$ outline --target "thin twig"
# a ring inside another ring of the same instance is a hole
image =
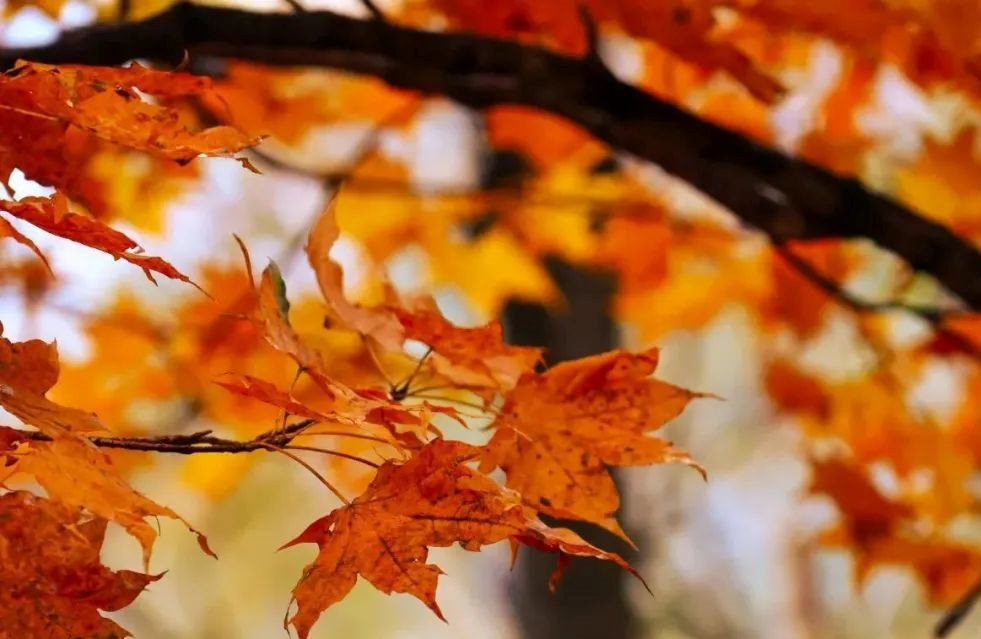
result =
[[[284,448],[263,442],[260,447],[285,455],[307,469],[312,474],[339,499],[346,505],[350,505],[352,503],[318,471],[310,464],[297,455],[293,454]]]
[[[360,439],[371,441],[388,445],[395,445],[392,441],[376,436],[360,433],[354,433],[342,431],[317,431],[307,430],[296,435],[295,438],[302,437],[327,436]]]
[[[390,395],[393,401],[401,401],[408,395],[410,386],[426,361],[433,351],[432,346],[428,346],[426,352],[420,357],[412,371],[401,381],[391,387],[390,391]]]
[[[277,429],[263,433],[250,440],[234,440],[213,436],[210,429],[189,434],[134,437],[94,436],[85,438],[97,447],[178,454],[221,453],[246,453],[268,448],[270,444],[282,446],[289,443],[305,429],[317,422],[314,420],[304,420],[290,425],[283,429]],[[24,430],[22,440],[41,442],[51,441],[50,437],[41,432]]]
[[[454,390],[459,387],[447,384],[433,384],[435,385],[423,386],[412,389],[408,394],[409,397],[415,397],[419,396],[419,393],[424,393],[432,391],[447,390]]]
[[[312,446],[293,444],[288,444],[282,448],[290,450],[300,450],[320,453],[345,459],[367,465],[376,469],[381,465],[371,461],[351,454],[324,448]]]
[[[795,253],[785,244],[774,243],[773,247],[776,252],[801,275],[840,304],[858,313],[878,313],[888,311],[899,311],[915,316],[929,323],[937,334],[946,337],[959,349],[975,359],[981,360],[981,348],[955,331],[944,326],[944,321],[962,313],[954,310],[946,310],[935,307],[910,304],[896,300],[873,301],[864,299],[846,290],[837,282],[822,273],[809,262]]]
[[[415,393],[410,397],[418,399],[447,402],[452,403],[482,411],[485,414],[478,417],[488,417],[491,415],[501,414],[499,410],[490,406],[486,406],[473,402],[458,399],[426,394],[419,394]]]
[[[864,312],[879,312],[893,310],[903,311],[917,316],[933,324],[947,313],[941,309],[934,307],[909,304],[896,300],[887,300],[877,301],[867,300],[857,296],[844,289],[841,285],[818,270],[809,262],[798,255],[785,244],[774,244],[774,250],[802,275],[825,292],[853,310]]]
[[[589,9],[586,5],[581,3],[578,7],[579,18],[584,30],[586,45],[586,50],[584,59],[591,63],[598,64],[605,67],[599,52],[599,43],[600,39],[598,26]]]
[[[950,632],[960,624],[981,598],[981,579],[979,579],[971,589],[956,603],[949,609],[939,621],[935,627],[934,634],[936,638],[941,639],[949,635]]]
[[[369,13],[372,19],[384,22],[386,19],[384,14],[373,0],[361,0],[361,3]]]
[[[377,354],[374,349],[371,341],[363,334],[359,334],[361,338],[364,347],[367,353],[374,364],[377,371],[382,377],[388,386],[391,388],[395,388],[395,382],[389,375],[383,366]]]

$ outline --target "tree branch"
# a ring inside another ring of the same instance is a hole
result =
[[[929,323],[937,335],[942,335],[962,352],[981,362],[981,351],[973,342],[957,332],[948,328],[943,322],[957,316],[957,312],[944,310],[939,308],[909,304],[896,300],[874,301],[865,299],[853,294],[833,279],[822,273],[809,262],[797,254],[785,244],[774,244],[774,250],[803,277],[839,304],[857,313],[877,313],[887,311],[900,311],[917,317]]]
[[[797,254],[787,244],[776,244],[773,249],[801,275],[828,295],[853,311],[864,312],[902,311],[916,316],[932,324],[937,324],[948,312],[935,307],[906,304],[897,300],[873,301],[864,299],[849,292],[840,284],[822,273],[809,262]]]
[[[518,104],[542,109],[576,122],[610,145],[655,163],[714,198],[777,243],[798,239],[865,237],[902,257],[914,268],[931,274],[972,308],[981,310],[981,252],[949,229],[917,215],[891,199],[872,192],[855,179],[837,175],[712,124],[619,80],[599,64],[529,45],[463,33],[440,33],[401,27],[384,20],[361,20],[325,11],[286,14],[250,12],[182,3],[141,22],[102,24],[65,33],[53,44],[36,48],[0,49],[0,67],[8,69],[20,58],[43,62],[110,65],[141,57],[177,63],[185,54],[244,59],[275,65],[325,66],[375,76],[394,86],[444,95],[475,108],[499,104]]]
[[[297,436],[314,424],[316,420],[302,420],[284,428],[268,431],[249,440],[232,440],[213,436],[209,430],[183,435],[170,435],[139,437],[108,437],[96,436],[86,438],[93,444],[102,448],[111,448],[140,451],[170,453],[185,455],[203,453],[247,453],[261,450],[266,451],[271,446],[286,446]],[[19,431],[25,441],[51,441],[51,437],[36,431]]]

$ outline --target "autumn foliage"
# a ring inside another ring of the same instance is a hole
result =
[[[189,295],[164,314],[125,295],[81,318],[94,354],[85,361],[62,362],[55,343],[0,334],[0,405],[13,419],[0,429],[0,639],[117,637],[127,632],[100,613],[123,609],[161,575],[148,572],[159,517],[179,520],[211,556],[207,532],[129,484],[128,472],[150,454],[227,455],[275,454],[311,473],[324,488],[324,515],[282,545],[315,544],[319,551],[283,604],[289,626],[305,639],[317,620],[362,578],[384,593],[409,593],[442,618],[436,595],[441,568],[429,560],[429,549],[457,545],[472,551],[506,540],[514,551],[554,553],[553,590],[570,561],[609,561],[647,585],[622,556],[591,544],[557,520],[592,525],[632,542],[622,526],[615,468],[680,462],[707,479],[711,470],[657,432],[694,402],[720,401],[710,389],[689,389],[657,379],[658,341],[674,330],[703,330],[736,305],[747,311],[763,345],[763,385],[775,413],[798,430],[811,475],[809,492],[833,502],[839,521],[819,535],[821,544],[849,551],[858,583],[881,565],[902,565],[916,574],[937,607],[961,602],[981,581],[981,547],[951,534],[952,521],[978,512],[971,482],[981,464],[977,393],[981,388],[981,320],[933,281],[871,246],[839,238],[769,245],[734,223],[717,206],[557,117],[505,104],[484,112],[484,141],[497,161],[516,164],[463,191],[413,182],[408,160],[381,153],[377,134],[415,135],[427,97],[323,70],[282,68],[229,59],[215,78],[158,64],[104,67],[22,61],[0,76],[0,234],[4,238],[1,282],[17,287],[31,313],[48,302],[60,276],[36,241],[40,231],[103,253],[150,279],[185,282]],[[408,1],[391,20],[506,38],[596,61],[591,30],[631,48],[630,82],[703,117],[847,175],[888,164],[894,194],[912,209],[949,227],[975,247],[980,239],[976,117],[981,93],[981,13],[974,2],[851,2],[846,17],[822,3],[789,0],[564,2]],[[244,240],[215,242],[226,254],[193,270],[142,251],[131,228],[152,236],[169,201],[194,185],[203,157],[230,158],[252,172],[267,167],[311,175],[325,184],[323,200],[280,264],[302,253],[318,294],[293,295],[277,261],[259,264]],[[637,345],[547,366],[542,349],[508,344],[499,314],[514,299],[561,308],[563,296],[546,266],[551,258],[615,275],[619,286],[608,311],[629,328]],[[887,64],[918,92],[956,92],[964,108],[947,142],[929,139],[900,161],[879,155],[883,142],[857,123],[874,98],[878,72]],[[810,122],[788,142],[774,114],[817,48],[835,45],[837,74],[809,108]],[[367,143],[337,173],[297,163],[316,132],[355,118],[371,121]],[[182,401],[221,430],[147,429],[130,409],[136,400]],[[142,548],[143,571],[112,570],[101,563],[100,552],[109,523],[122,527]],[[961,393],[943,411],[915,404],[916,383],[938,367],[952,370]],[[859,363],[830,370],[814,362],[828,334],[846,334]],[[397,287],[388,268],[409,246],[422,249],[422,285]],[[464,327],[448,320],[432,290],[462,290],[475,321]],[[352,288],[336,255],[343,240],[357,245],[365,277]],[[21,177],[47,188],[50,194],[15,197],[12,184]],[[135,2],[130,18],[162,9]],[[884,466],[892,483],[876,482]]]
[[[285,281],[273,262],[254,284],[251,259],[243,244],[245,276],[227,304],[214,299],[215,321],[234,321],[294,362],[297,372],[313,384],[304,395],[270,381],[233,371],[213,381],[228,392],[273,406],[285,416],[281,424],[243,444],[296,457],[290,450],[321,450],[301,443],[321,434],[337,438],[339,448],[322,452],[378,469],[362,495],[349,501],[330,481],[311,469],[345,505],[315,522],[289,545],[308,541],[320,545],[320,554],[293,591],[298,609],[290,622],[304,638],[321,612],[344,597],[361,575],[382,591],[411,593],[441,616],[435,597],[439,568],[425,562],[428,548],[458,543],[471,551],[505,539],[559,555],[552,587],[571,556],[608,560],[635,572],[620,556],[595,548],[567,529],[551,528],[538,519],[538,511],[591,521],[616,530],[617,493],[603,466],[688,459],[664,440],[643,436],[681,411],[694,394],[647,378],[657,361],[656,351],[635,357],[622,352],[566,364],[546,373],[535,371],[542,355],[535,349],[506,346],[500,324],[461,329],[444,319],[431,299],[406,302],[396,299],[372,308],[351,304],[342,290],[342,270],[328,255],[339,233],[330,205],[311,229],[307,252],[329,312],[336,318],[333,330],[357,333],[379,379],[387,375],[381,359],[410,372],[400,384],[349,385],[328,372],[325,356],[293,329]],[[130,488],[100,444],[112,446],[111,431],[96,414],[55,402],[46,396],[60,376],[55,344],[2,340],[2,406],[34,432],[4,427],[5,482],[36,481],[50,499],[15,490],[4,495],[4,561],[18,587],[7,593],[5,633],[42,632],[68,637],[112,635],[122,630],[96,612],[121,608],[157,576],[110,572],[97,561],[107,521],[117,522],[140,541],[147,566],[156,534],[146,518],[180,516]],[[130,87],[171,97],[210,90],[204,79],[163,85],[163,73],[134,67],[121,70],[20,66],[6,77],[25,105],[11,103],[15,117],[40,119],[53,148],[62,148],[67,130],[184,162],[200,154],[235,153],[254,141],[224,126],[191,133],[170,109],[145,103]],[[112,254],[145,270],[185,281],[191,281],[161,258],[143,258],[132,240],[86,213],[70,211],[65,194],[80,177],[61,160],[51,167],[21,168],[27,174],[61,189],[50,197],[5,202],[5,211],[46,231]],[[445,440],[434,420],[438,416],[464,421],[453,405],[414,401],[414,385],[420,378],[475,395],[491,414],[499,397],[505,402],[491,425],[503,434],[486,448]],[[345,437],[383,445],[385,461],[380,465],[343,449]],[[188,439],[144,438],[146,446],[222,444],[208,435]],[[564,484],[555,475],[568,465],[568,472],[595,475],[581,486]],[[408,338],[426,344],[430,349],[415,361],[401,349]],[[574,392],[575,402],[535,392],[543,384]],[[230,334],[204,331],[205,347],[219,348]],[[506,487],[467,463],[489,472],[499,465],[509,474]],[[562,422],[561,437],[550,436],[542,417]],[[241,357],[263,346],[259,339],[246,339]],[[41,255],[33,243],[11,227],[12,237]],[[71,571],[85,572],[81,587]],[[38,554],[28,544],[48,546]],[[523,442],[507,448],[504,438]],[[199,532],[203,552],[212,553]],[[601,448],[627,446],[616,453]],[[605,416],[616,411],[615,424]]]

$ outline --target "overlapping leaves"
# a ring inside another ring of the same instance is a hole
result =
[[[302,375],[308,377],[324,394],[315,410],[300,404],[289,392],[260,379],[240,377],[220,382],[231,391],[271,404],[306,420],[375,433],[386,431],[391,454],[359,497],[311,525],[295,542],[318,543],[321,552],[293,593],[299,607],[291,621],[303,638],[323,610],[343,598],[361,575],[383,592],[408,592],[440,614],[435,595],[439,568],[426,563],[429,547],[458,543],[471,550],[506,539],[559,553],[562,568],[570,555],[608,559],[630,570],[621,558],[593,547],[569,531],[551,529],[536,518],[538,512],[585,520],[619,532],[614,516],[619,499],[605,466],[692,461],[665,441],[646,435],[680,412],[697,394],[648,378],[657,362],[656,351],[636,355],[616,352],[563,365],[543,374],[535,372],[539,350],[505,346],[499,325],[463,329],[446,321],[432,303],[406,307],[394,299],[379,307],[354,306],[343,294],[341,269],[328,255],[338,234],[329,206],[313,229],[307,252],[327,305],[336,318],[329,330],[347,330],[362,334],[367,348],[400,353],[407,339],[423,342],[430,349],[403,382],[379,387],[351,387],[327,374],[322,354],[292,327],[285,283],[275,263],[264,269],[256,291],[253,319],[270,344],[293,359]],[[502,394],[504,406],[492,425],[497,431],[487,449],[443,439],[432,419],[437,412],[461,420],[450,399],[419,402],[413,395],[415,376],[423,375],[431,387],[465,389],[488,402]],[[509,490],[484,473],[499,465],[506,470]],[[479,471],[466,463],[483,464]]]
[[[560,557],[577,556],[608,560],[634,572],[620,556],[597,549],[568,530],[550,528],[537,519],[533,511],[523,506],[519,495],[505,489],[485,475],[464,464],[479,459],[482,450],[464,443],[435,439],[404,464],[386,463],[378,472],[368,489],[349,505],[339,508],[313,524],[290,544],[317,543],[320,549],[317,559],[307,568],[293,593],[299,608],[291,620],[301,639],[306,638],[312,625],[323,610],[342,599],[353,587],[359,575],[385,593],[401,592],[415,595],[442,619],[442,614],[436,600],[437,579],[443,571],[427,562],[428,548],[459,544],[470,551],[507,539],[558,553]]]
[[[131,571],[113,571],[100,564],[100,552],[108,521],[87,514],[83,511],[21,491],[13,491],[0,495],[0,579],[0,637],[7,639],[26,637],[44,637],[50,639],[67,639],[128,636],[127,632],[114,622],[100,615],[99,611],[113,611],[125,607],[149,584],[160,577]]]
[[[636,355],[618,352],[538,373],[539,350],[505,345],[499,324],[464,329],[448,322],[431,300],[404,302],[393,295],[383,306],[363,307],[349,302],[342,289],[342,272],[328,255],[338,235],[329,207],[313,229],[307,251],[327,307],[337,319],[328,330],[358,334],[380,381],[389,377],[384,362],[408,372],[401,382],[349,383],[333,375],[319,343],[294,328],[284,279],[274,263],[265,268],[258,283],[216,303],[229,321],[244,325],[294,364],[298,375],[290,389],[258,376],[231,371],[214,380],[228,393],[272,406],[284,415],[278,426],[254,440],[257,448],[287,452],[295,440],[326,434],[340,442],[335,450],[296,444],[298,450],[318,451],[377,469],[360,495],[348,500],[326,478],[320,477],[346,504],[315,522],[292,543],[315,542],[321,550],[293,592],[298,608],[291,622],[303,638],[323,611],[341,599],[361,576],[383,591],[411,593],[441,616],[435,596],[439,568],[426,562],[429,548],[459,544],[470,550],[505,540],[559,555],[552,588],[572,556],[606,560],[634,572],[621,557],[594,547],[570,531],[548,527],[538,517],[539,512],[574,517],[619,531],[613,515],[618,498],[603,466],[689,460],[666,442],[645,435],[682,410],[694,394],[649,378],[657,359],[655,351]],[[30,477],[46,492],[50,501],[9,492],[2,499],[19,500],[18,509],[33,509],[13,536],[78,522],[88,530],[85,547],[65,552],[64,563],[82,562],[103,594],[66,592],[63,583],[30,582],[51,597],[57,614],[74,610],[79,636],[94,636],[110,626],[97,612],[125,606],[153,577],[132,573],[111,573],[96,561],[106,521],[118,522],[143,545],[145,566],[156,534],[145,519],[155,516],[180,517],[128,487],[94,437],[109,431],[96,414],[58,403],[47,396],[60,377],[56,346],[39,341],[13,342],[0,337],[0,405],[36,431],[13,429],[0,431],[6,478]],[[453,396],[414,397],[422,377],[430,388],[473,394],[477,401],[462,403],[496,415],[495,402],[504,399],[490,448],[444,439],[439,423],[446,419],[463,424],[471,415],[456,410]],[[195,341],[208,352],[236,351],[240,356],[261,346],[233,330],[211,331],[215,316],[197,329]],[[580,482],[555,481],[554,465],[533,469],[531,462],[544,450]],[[380,464],[342,448],[347,441],[371,442]],[[501,464],[515,490],[499,484],[485,472]],[[407,341],[423,342],[430,350],[420,359],[405,351]],[[509,437],[528,438],[528,445],[505,451],[502,442]],[[44,575],[45,568],[25,560],[22,570]],[[55,621],[28,616],[26,627]],[[293,389],[301,379],[311,384],[300,396]],[[27,604],[17,598],[15,609],[23,613]]]
[[[183,164],[203,155],[230,155],[258,141],[224,125],[192,132],[175,109],[150,101],[146,96],[164,100],[206,93],[210,86],[208,80],[187,74],[158,71],[136,65],[122,69],[75,66],[53,66],[24,62],[0,76],[0,183],[8,185],[12,171],[19,168],[27,178],[58,190],[51,198],[28,197],[19,201],[0,200],[0,210],[59,237],[82,243],[139,266],[152,281],[152,272],[189,282],[188,278],[162,258],[142,255],[138,243],[85,213],[70,210],[65,197],[86,201],[89,190],[81,167],[94,148],[103,143],[131,149]],[[40,254],[37,247],[4,219],[0,235],[10,237]]]

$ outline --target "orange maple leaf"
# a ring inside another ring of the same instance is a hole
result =
[[[358,414],[327,413],[310,407],[296,400],[289,392],[279,388],[271,382],[248,375],[229,374],[214,382],[231,393],[246,397],[250,397],[264,403],[276,406],[293,415],[322,422],[356,423],[364,420],[364,415]]]
[[[492,426],[496,428],[480,467],[486,471],[498,466],[507,474],[507,485],[521,493],[531,507],[553,516],[593,522],[627,539],[615,517],[620,497],[607,467],[661,463],[678,461],[690,464],[704,474],[704,470],[684,452],[674,448],[669,441],[647,435],[681,413],[691,400],[702,395],[649,377],[658,363],[657,349],[634,354],[619,350],[563,363],[542,374],[526,374],[509,394]]]
[[[845,459],[815,460],[812,464],[812,479],[810,493],[827,495],[835,502],[844,519],[844,527],[851,542],[861,546],[866,545],[880,538],[889,536],[902,522],[914,516],[913,510],[907,505],[883,496],[870,480],[860,466]]]
[[[770,363],[765,374],[765,384],[768,395],[780,409],[807,414],[821,420],[826,420],[831,410],[832,398],[818,379],[806,373],[787,360],[777,359]]]
[[[166,261],[159,257],[144,255],[138,252],[142,250],[138,244],[126,235],[91,217],[69,211],[67,201],[59,192],[50,197],[27,197],[18,201],[0,200],[0,209],[49,233],[90,247],[131,263],[141,268],[151,282],[156,283],[153,273],[193,284],[189,278]],[[22,236],[3,233],[24,244],[31,241]],[[28,246],[44,259],[37,247],[31,242]],[[9,225],[4,219],[4,224]]]
[[[305,373],[330,397],[337,396],[337,390],[326,374],[321,354],[306,344],[291,326],[289,319],[290,304],[286,294],[286,285],[276,263],[271,262],[262,273],[258,291],[256,313],[256,321],[269,344],[278,350],[288,355],[297,363],[301,372]]]
[[[323,611],[343,598],[353,587],[359,574],[387,595],[393,592],[413,594],[443,619],[435,597],[440,568],[427,562],[429,547],[445,547],[458,543],[469,551],[507,539],[567,555],[592,557],[611,561],[636,575],[635,571],[619,556],[595,548],[570,531],[548,528],[522,505],[520,497],[464,463],[478,459],[482,450],[464,443],[437,439],[426,445],[416,456],[401,464],[386,462],[364,493],[353,502],[314,522],[286,547],[301,543],[318,543],[319,555],[307,568],[292,593],[299,609],[289,621],[303,639]],[[561,559],[558,570],[564,568],[566,561]]]
[[[368,422],[384,426],[401,444],[416,449],[428,434],[436,429],[428,422],[432,412],[439,412],[460,419],[454,409],[424,404],[418,405],[404,405],[392,397],[392,389],[372,388],[352,388],[327,375],[321,353],[303,340],[289,324],[289,302],[286,296],[286,286],[275,264],[271,264],[264,271],[259,285],[257,319],[265,337],[272,346],[293,358],[302,372],[307,374],[325,394],[336,414],[353,423]],[[284,394],[266,393],[264,397],[258,390],[251,396],[282,408],[288,408]]]
[[[856,583],[862,584],[874,568],[885,564],[906,566],[913,570],[926,585],[929,598],[934,605],[951,605],[975,584],[981,574],[981,551],[974,547],[944,538],[940,535],[915,527],[915,510],[906,503],[884,496],[855,461],[843,457],[812,461],[812,481],[809,492],[829,496],[838,507],[842,520],[838,526],[823,533],[822,540],[826,545],[850,548],[855,557],[854,574]]]
[[[150,583],[160,577],[124,570],[114,572],[100,563],[100,552],[107,526],[106,520],[92,517],[80,509],[66,506],[20,490],[0,495],[0,576],[0,639],[18,639],[24,637],[43,637],[47,639],[78,639],[130,636],[127,632],[113,621],[100,615],[98,610],[113,611],[126,607]]]
[[[0,218],[0,237],[6,237],[14,240],[32,251],[44,264],[50,273],[50,266],[46,257],[37,245],[29,238],[16,229],[6,218]]]

